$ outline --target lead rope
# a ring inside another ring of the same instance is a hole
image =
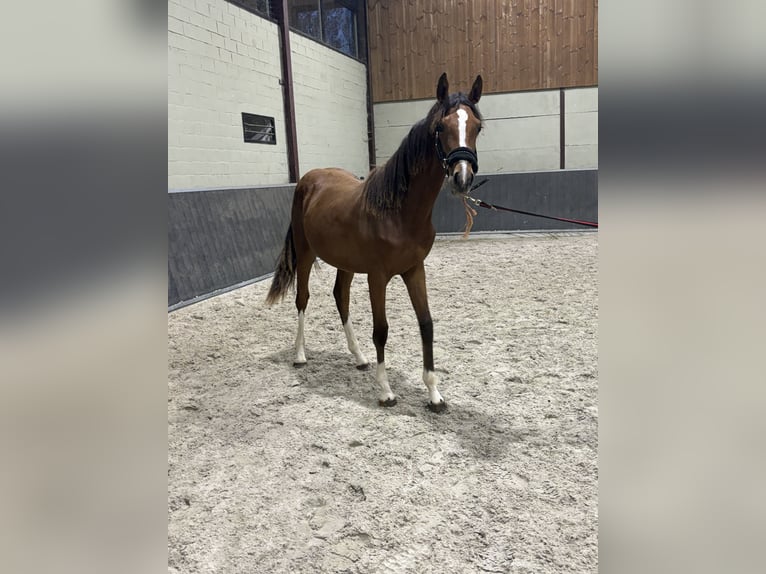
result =
[[[473,224],[473,216],[477,216],[477,212],[468,206],[467,201],[471,201],[475,205],[496,211],[501,210],[526,215],[591,227],[598,228],[598,222],[589,221],[560,217],[544,215],[532,212],[514,209],[488,203],[480,199],[464,194],[463,201],[466,211],[467,220],[466,227],[463,237],[467,237]],[[480,182],[471,188],[469,193],[474,191],[486,183],[489,179],[485,179]],[[469,215],[469,210],[473,213]]]
[[[467,238],[469,235],[473,225],[475,216],[479,213],[468,205],[467,201],[470,200],[476,202],[475,199],[465,194],[462,199],[466,215],[466,224],[464,227],[463,238]],[[444,153],[440,141],[439,132],[436,132],[435,145],[437,156],[441,163],[445,173],[445,179],[449,177],[449,165],[448,158]],[[488,180],[486,179],[471,188],[471,191],[475,190]]]
[[[468,237],[474,222],[474,217],[479,213],[468,205],[468,200],[472,200],[474,199],[466,195],[463,195],[462,198],[466,214],[466,224],[464,228],[463,237],[464,239]]]

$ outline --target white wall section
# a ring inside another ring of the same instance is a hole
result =
[[[565,99],[565,163],[567,168],[598,168],[598,88],[593,88],[583,88],[566,90]]]
[[[220,188],[289,183],[279,32],[276,24],[224,0],[168,0],[168,189]],[[369,166],[367,133],[366,70],[365,64],[291,31],[290,36],[300,175],[316,167],[343,167],[360,176],[367,174]],[[241,112],[273,117],[275,121],[277,145],[245,143],[243,135]]]
[[[485,119],[485,127],[477,141],[480,173],[500,173],[551,170],[559,168],[559,97],[558,90],[554,91],[530,92],[503,94],[489,94],[482,97],[479,103],[479,107]]]
[[[280,83],[281,69],[278,30],[277,25],[223,0],[168,0],[168,189],[183,189],[278,184],[289,182],[282,91]],[[241,112],[275,117],[277,145],[244,143]]]
[[[559,90],[484,95],[478,103],[486,124],[477,141],[480,173],[505,173],[555,170],[560,168],[560,105]],[[598,123],[598,88],[565,90],[565,163],[567,168],[596,168],[598,151],[597,135]],[[414,123],[424,117],[434,102],[432,99],[419,101],[381,103],[374,106],[375,122],[376,163],[381,166],[395,151]]]
[[[192,189],[275,185],[289,183],[279,32],[275,23],[224,0],[168,0],[168,189]],[[362,177],[368,173],[367,89],[365,64],[297,33],[290,32],[298,155],[300,176],[316,167],[342,167]],[[560,98],[557,90],[483,95],[479,106],[485,118],[485,128],[477,140],[480,174],[558,170],[560,166]],[[598,168],[598,87],[565,89],[565,167],[569,169]],[[423,118],[435,100],[378,103],[374,106],[376,162],[380,166],[391,156],[414,123]],[[241,113],[246,112],[275,118],[277,145],[244,142]]]
[[[367,131],[366,76],[365,64],[296,33],[291,32],[290,37],[300,176],[314,168],[327,167],[342,167],[362,177],[369,172],[369,156]]]

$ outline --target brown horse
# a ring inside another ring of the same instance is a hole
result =
[[[447,407],[438,390],[433,361],[433,324],[428,306],[424,262],[433,244],[435,232],[431,219],[434,203],[445,179],[449,177],[454,195],[469,192],[477,166],[475,142],[482,125],[481,116],[476,106],[481,96],[482,80],[478,75],[468,95],[461,93],[449,94],[446,72],[439,79],[436,92],[437,100],[425,118],[414,125],[397,150],[384,166],[374,169],[363,182],[347,171],[333,168],[312,170],[300,179],[294,193],[291,222],[266,301],[272,304],[282,299],[297,277],[296,303],[299,321],[295,347],[295,367],[306,364],[304,341],[304,317],[309,297],[308,281],[311,268],[317,257],[337,268],[334,295],[348,344],[359,369],[367,369],[370,365],[360,350],[349,319],[350,286],[355,273],[367,274],[373,317],[373,339],[377,355],[376,379],[380,389],[379,402],[380,406],[394,406],[397,400],[388,383],[384,360],[384,350],[388,333],[385,305],[387,285],[394,275],[402,275],[419,323],[423,348],[423,379],[429,393],[428,408],[439,413]]]

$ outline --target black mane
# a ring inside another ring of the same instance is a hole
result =
[[[373,213],[378,214],[399,211],[408,191],[410,179],[418,174],[424,169],[435,150],[435,131],[439,122],[452,109],[460,105],[466,105],[481,122],[482,118],[476,106],[463,92],[450,94],[445,103],[438,102],[434,104],[425,118],[414,124],[409,133],[402,141],[398,149],[383,166],[375,168],[369,175],[364,185],[363,191],[367,207]]]

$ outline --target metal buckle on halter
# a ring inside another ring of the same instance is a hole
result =
[[[489,181],[490,180],[486,178],[481,181],[473,185],[468,193],[462,195],[468,200],[469,200],[477,206],[481,207],[483,203],[484,206],[489,208],[495,211],[498,211],[494,205],[484,202],[480,198],[475,198],[469,195],[470,192],[474,191]]]
[[[464,194],[464,196],[467,200],[471,201],[474,205],[479,206],[481,205],[482,201],[482,200],[473,197],[467,194]]]
[[[440,161],[443,168],[445,172],[445,177],[448,177],[449,165],[448,167],[447,158],[444,154],[439,135],[439,133],[437,130],[435,140],[435,145],[437,156]]]

